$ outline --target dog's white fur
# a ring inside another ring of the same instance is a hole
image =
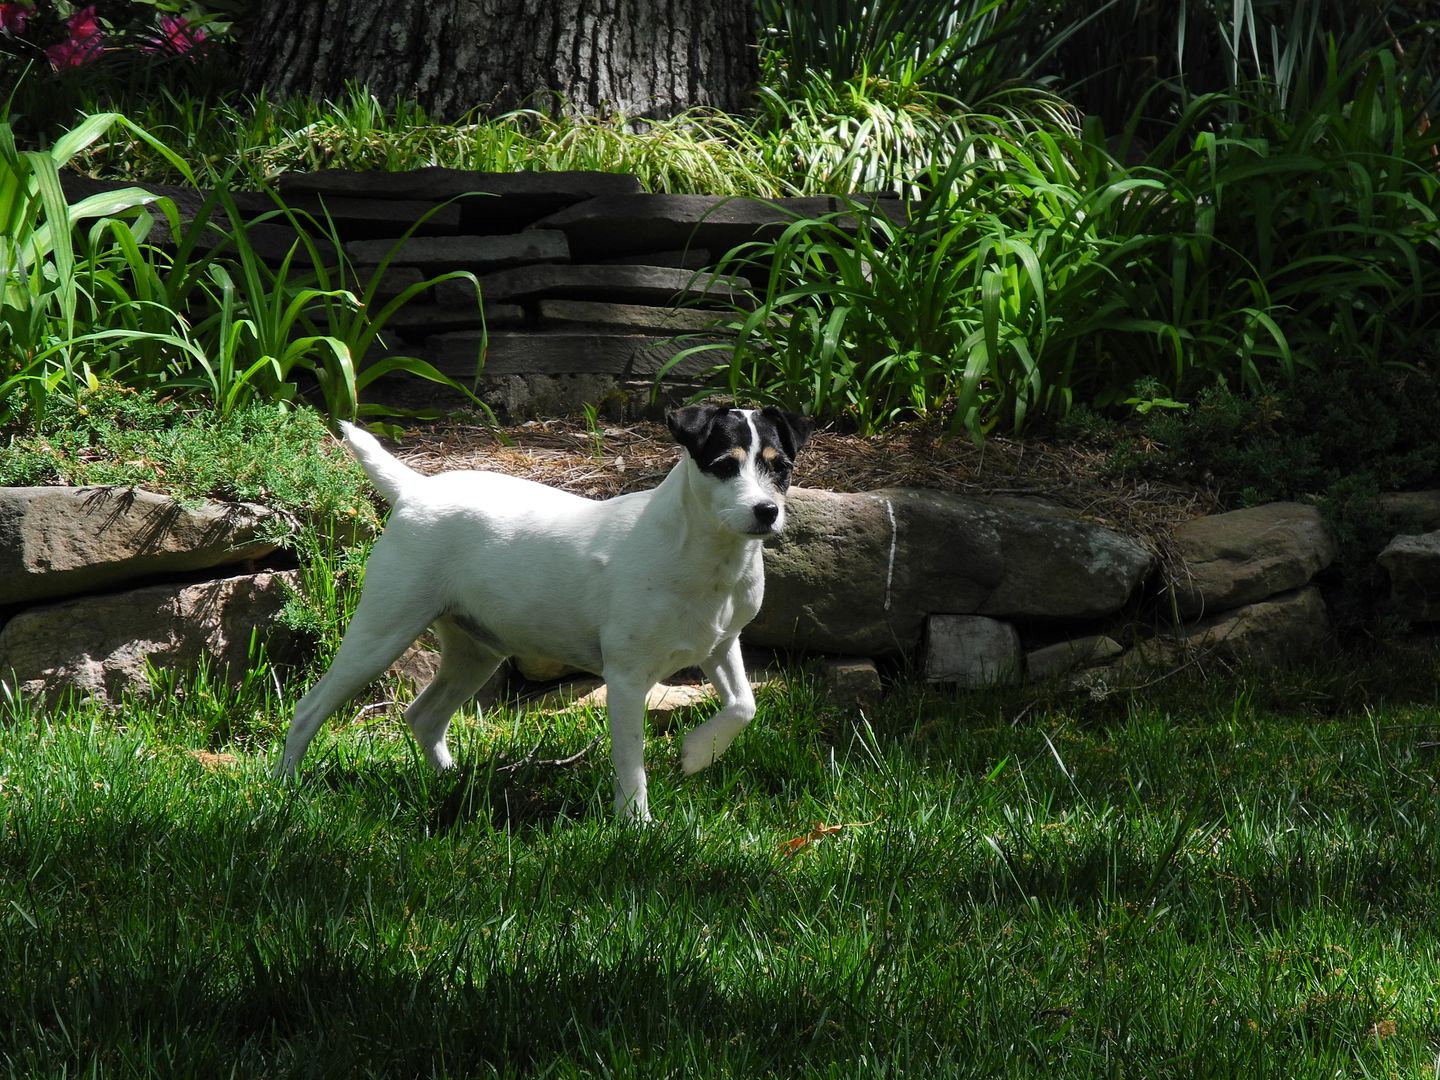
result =
[[[331,668],[298,704],[276,773],[292,777],[323,721],[391,664],[427,627],[433,627],[443,649],[439,672],[404,715],[428,761],[438,770],[453,766],[445,738],[452,714],[484,684],[506,656],[544,657],[597,673],[607,682],[616,812],[629,819],[649,820],[644,759],[645,695],[662,677],[698,663],[721,698],[720,711],[685,736],[680,759],[689,774],[717,760],[755,713],[755,701],[741,658],[739,632],[757,614],[763,597],[762,541],[784,528],[784,474],[777,480],[767,464],[754,412],[703,407],[712,413],[690,413],[692,424],[727,413],[743,417],[751,445],[729,447],[739,472],[722,480],[687,452],[657,488],[598,502],[503,474],[465,471],[423,476],[398,461],[363,430],[343,424],[345,441],[394,511],[369,560],[361,599]],[[803,443],[808,424],[789,416]]]

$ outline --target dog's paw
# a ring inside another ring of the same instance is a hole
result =
[[[723,748],[717,748],[713,736],[701,736],[698,730],[690,733],[683,739],[680,758],[683,774],[692,775],[709,767],[718,759]]]

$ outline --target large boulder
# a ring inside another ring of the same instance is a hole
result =
[[[0,607],[91,592],[154,575],[192,572],[257,559],[276,551],[277,513],[259,505],[207,503],[189,508],[169,498],[141,490],[124,488],[0,488]]]
[[[1273,595],[1301,588],[1335,559],[1335,546],[1314,506],[1281,502],[1194,519],[1178,527],[1171,536],[1181,565],[1170,586],[1179,616],[1190,619],[1248,605]]]
[[[872,656],[912,651],[919,643],[927,615],[938,613],[986,615],[998,619],[1097,619],[1122,609],[1153,564],[1150,553],[1137,542],[1070,512],[1037,503],[967,497],[916,489],[892,488],[857,495],[794,488],[789,496],[786,533],[766,550],[766,604],[743,636],[752,645]]]
[[[51,697],[68,691],[111,704],[127,693],[140,695],[151,690],[150,671],[192,667],[204,659],[218,672],[240,673],[249,661],[252,635],[265,645],[269,658],[282,662],[296,657],[300,640],[276,620],[292,586],[298,585],[298,571],[286,571],[229,577],[188,585],[159,585],[27,608],[0,629],[0,681],[21,694]]]

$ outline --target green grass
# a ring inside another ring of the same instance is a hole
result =
[[[1440,810],[1435,707],[1380,700],[1357,670],[1338,675],[1158,687],[1139,699],[938,695],[902,689],[866,724],[825,710],[803,680],[763,695],[760,717],[719,766],[695,779],[679,777],[677,736],[653,734],[649,746],[656,825],[643,830],[612,823],[604,743],[567,768],[535,763],[582,750],[601,729],[596,715],[519,719],[508,709],[457,720],[458,775],[431,777],[396,722],[371,712],[327,729],[295,790],[265,777],[295,689],[260,678],[236,695],[207,684],[119,714],[10,707],[0,742],[0,1060],[12,1075],[809,1076],[1431,1076],[1440,1050]],[[1436,661],[1408,664],[1433,703]]]

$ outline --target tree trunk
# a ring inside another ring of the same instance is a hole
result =
[[[699,104],[734,112],[746,106],[754,82],[756,21],[752,0],[347,0],[263,0],[247,56],[247,90],[339,101],[348,81],[364,87],[383,101],[416,100],[435,117],[451,121],[476,108],[492,114],[521,107],[633,118],[664,118]]]

